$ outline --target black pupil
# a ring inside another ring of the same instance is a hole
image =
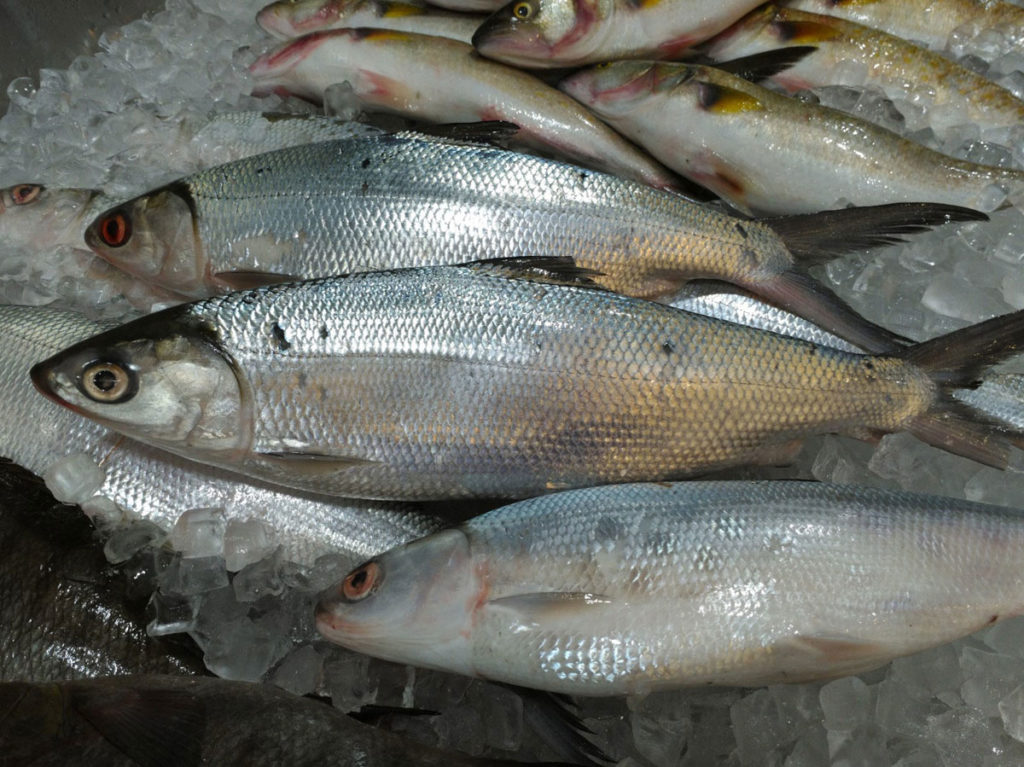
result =
[[[108,392],[115,388],[117,381],[117,377],[114,372],[107,370],[102,370],[95,373],[93,377],[93,384],[99,391]]]
[[[525,4],[517,6],[517,15],[521,17],[525,17],[529,12],[528,8]]]
[[[352,579],[351,584],[353,588],[358,590],[365,584],[367,577],[367,573],[365,569],[353,575]]]

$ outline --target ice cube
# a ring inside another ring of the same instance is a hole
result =
[[[222,557],[188,557],[176,556],[165,570],[159,576],[158,581],[162,592],[185,595],[195,595],[222,588],[228,584],[228,578]]]
[[[987,716],[994,717],[1000,715],[997,706],[999,700],[1008,695],[1018,684],[1018,680],[1024,678],[1024,659],[992,652],[986,652],[967,646],[961,653],[960,663],[965,679],[960,688],[960,694],[964,702],[974,707]]]
[[[866,722],[871,704],[871,692],[859,677],[850,676],[828,683],[821,688],[819,695],[821,707],[824,713],[824,724],[828,730],[852,730]]]
[[[259,561],[272,552],[276,546],[272,543],[268,529],[261,521],[256,519],[240,520],[233,518],[227,522],[224,534],[224,552],[226,567],[229,572],[236,572],[248,565]]]
[[[151,636],[162,636],[192,631],[195,627],[195,623],[202,597],[176,594],[166,594],[157,592],[152,595],[148,607],[152,617],[147,626],[147,633]]]
[[[226,523],[224,509],[220,507],[210,507],[190,510],[182,513],[175,524],[170,537],[171,545],[185,557],[212,557],[222,555],[224,550],[224,539]]]
[[[104,544],[104,553],[108,561],[114,564],[124,563],[144,547],[157,547],[166,539],[167,535],[161,528],[147,520],[137,520],[124,527],[113,531]]]
[[[252,602],[265,596],[278,596],[282,594],[285,587],[281,579],[280,574],[281,558],[279,548],[272,555],[245,567],[234,576],[232,583],[236,597],[239,602]]]
[[[47,488],[56,499],[63,503],[80,504],[88,500],[99,491],[105,480],[105,471],[97,463],[93,457],[83,452],[77,452],[69,454],[52,465],[42,475]]]
[[[297,648],[285,657],[273,672],[270,681],[274,684],[296,695],[307,695],[315,692],[322,671],[323,659],[312,645],[305,645]]]

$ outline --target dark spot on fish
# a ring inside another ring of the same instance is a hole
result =
[[[543,344],[540,340],[535,342],[535,347],[537,351],[541,351],[543,348]]]
[[[308,382],[308,375],[304,372],[300,371],[297,376],[297,383],[299,388],[305,388]]]
[[[875,369],[872,361],[868,360],[863,363],[865,364],[864,365],[865,369],[870,371]]]
[[[698,104],[704,109],[709,109],[715,105],[722,97],[722,89],[712,83],[703,82],[698,85]]]
[[[368,194],[369,186],[368,182],[364,181],[361,186],[361,193],[364,195]]]
[[[662,348],[663,352],[667,355],[671,355],[675,350],[675,345],[671,341],[667,341],[662,344]]]
[[[797,28],[795,24],[788,22],[777,20],[770,24],[779,40],[783,42],[787,42],[791,40],[796,36]]]
[[[622,536],[623,532],[622,525],[611,517],[603,517],[596,523],[594,534],[595,538],[595,542],[616,541]]]
[[[369,167],[371,163],[371,159],[369,158],[364,158],[361,163],[361,168],[365,169]]]
[[[259,167],[261,168],[256,168],[254,172],[255,172],[256,175],[260,175],[264,173],[265,172],[270,172],[272,168],[266,167]]]
[[[994,614],[989,618],[988,623],[989,625],[995,623],[999,619],[999,615],[998,614]]]
[[[744,227],[739,223],[735,223],[735,227],[739,234],[745,239],[748,237],[748,234]]]
[[[329,332],[326,325],[322,325],[319,330],[319,335],[322,340],[326,340],[329,336]]]
[[[271,334],[275,348],[280,351],[285,351],[290,348],[291,344],[287,340],[283,328],[275,321],[271,328]]]
[[[809,356],[814,356],[816,355],[818,351],[817,347],[813,347],[807,348],[807,352]]]
[[[579,171],[581,172],[578,172],[578,177],[581,182],[585,182],[589,177],[588,173],[583,171]]]
[[[893,399],[891,395],[887,393],[888,394],[885,394],[883,398],[886,404],[888,405],[892,405],[893,403]]]

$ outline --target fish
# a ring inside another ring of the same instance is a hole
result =
[[[949,220],[984,220],[986,215],[963,209],[915,205],[834,211],[814,216],[750,221],[672,194],[576,166],[501,149],[475,140],[401,132],[293,147],[227,164],[185,177],[103,213],[89,225],[84,239],[97,255],[131,275],[191,299],[268,284],[369,270],[456,263],[490,257],[565,256],[598,273],[594,279],[612,290],[646,298],[668,297],[691,279],[714,278],[737,284],[872,351],[890,350],[900,343],[891,333],[862,319],[805,271],[807,266],[852,250],[897,242],[903,236]],[[487,125],[467,128],[478,140],[500,129]]]
[[[680,63],[621,61],[575,73],[559,85],[624,135],[637,141],[671,168],[714,192],[740,210],[761,215],[806,213],[844,204],[869,205],[915,200],[939,202],[989,211],[1003,204],[1007,194],[1019,194],[1024,187],[1024,170],[976,164],[941,154],[846,113],[796,100],[716,68]]]
[[[949,399],[948,391],[973,386],[986,367],[1014,354],[1024,338],[1024,312],[999,317],[884,357],[850,354],[598,289],[570,261],[528,259],[354,274],[238,292],[164,310],[81,342],[32,367],[36,389],[59,404],[151,445],[264,480],[327,495],[408,500],[524,497],[561,489],[613,482],[671,480],[725,467],[776,460],[812,434],[839,433],[868,439],[904,429],[928,443],[996,467],[1005,467],[1019,433],[974,420],[973,410]]]
[[[64,247],[85,248],[83,233],[87,224],[104,210],[118,204],[121,200],[105,197],[97,190],[72,188],[52,189],[37,183],[20,183],[0,190],[0,241],[6,247],[23,248],[41,251]]]
[[[256,93],[281,91],[319,102],[325,89],[333,83],[349,82],[361,104],[370,109],[442,123],[490,120],[508,121],[520,127],[513,139],[531,148],[661,189],[677,189],[679,178],[606,126],[573,99],[531,75],[477,56],[470,45],[456,40],[410,32],[360,28],[314,33],[288,42],[262,56],[249,68],[256,81]]]
[[[785,6],[799,10],[830,15],[882,30],[893,36],[922,43],[933,50],[946,50],[955,34],[960,38],[958,42],[964,54],[973,54],[983,58],[991,58],[991,40],[986,44],[983,33],[997,31],[1005,38],[1007,51],[1024,44],[1024,10],[1012,3],[995,0],[926,0],[919,2],[899,0],[782,0]]]
[[[467,755],[435,748],[357,721],[322,701],[298,696],[271,685],[206,678],[180,678],[156,675],[106,677],[62,683],[36,684],[21,682],[0,684],[0,738],[9,764],[52,764],[106,767],[229,765],[243,763],[256,766],[329,764],[339,767],[391,767],[395,765],[452,765],[456,767],[509,767],[522,763]]]
[[[120,525],[132,520],[146,520],[168,532],[182,513],[195,508],[223,507],[227,522],[258,519],[271,530],[289,560],[308,565],[324,553],[337,552],[359,560],[372,553],[438,528],[442,522],[407,505],[338,501],[287,491],[261,483],[246,483],[238,477],[210,466],[199,465],[121,436],[35,395],[23,397],[22,386],[32,365],[66,347],[111,327],[111,323],[100,324],[74,312],[44,307],[0,306],[0,325],[6,338],[0,353],[0,454],[39,476],[71,453],[85,453],[105,470],[102,485],[90,501],[93,506],[113,503],[118,511]]]
[[[879,30],[835,17],[770,5],[755,11],[708,43],[701,51],[713,61],[728,60],[789,46],[814,46],[815,50],[788,68],[770,77],[771,82],[790,92],[830,85],[879,88],[889,99],[902,99],[955,112],[957,124],[968,121],[987,126],[1012,126],[1024,123],[1024,103],[1009,91],[981,75],[941,55]],[[850,67],[852,61],[862,66]]]
[[[734,481],[618,485],[569,491],[514,503],[395,549],[356,568],[317,604],[317,629],[331,642],[380,658],[562,693],[593,696],[632,694],[699,685],[748,686],[827,679],[870,670],[894,658],[939,645],[1024,612],[1020,573],[1024,560],[1024,512],[959,500],[848,485],[784,481]]]
[[[124,580],[111,576],[100,546],[93,539],[93,528],[77,508],[55,503],[40,480],[11,464],[0,464],[0,544],[6,553],[0,563],[0,682],[19,680],[53,681],[128,673],[197,674],[203,668],[196,658],[172,649],[168,644],[147,636],[139,614],[128,605]]]
[[[484,15],[448,12],[427,6],[394,0],[282,0],[264,7],[257,15],[257,21],[262,28],[275,37],[287,40],[314,32],[333,29],[365,27],[401,31],[451,38],[469,44]]]
[[[471,42],[482,56],[525,68],[565,68],[625,58],[673,58],[724,29],[760,4],[757,0],[723,0],[713,3],[701,3],[690,0],[513,0],[495,12],[481,24]]]

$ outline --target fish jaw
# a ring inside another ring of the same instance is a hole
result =
[[[474,563],[469,538],[461,529],[451,529],[397,548],[353,570],[341,584],[326,590],[316,608],[316,625],[319,632],[331,642],[379,658],[475,676],[472,661],[472,633],[476,612],[485,600],[488,589],[485,568]]]
[[[280,39],[289,40],[326,27],[334,23],[346,8],[356,4],[339,0],[304,0],[300,2],[277,2],[263,8],[256,16],[257,23],[267,32]]]
[[[184,297],[199,298],[209,294],[208,275],[208,262],[198,235],[191,196],[186,186],[182,184],[157,190],[99,214],[86,228],[84,239],[91,250],[110,264],[148,283],[155,284]]]
[[[251,398],[236,365],[220,348],[213,331],[189,320],[186,307],[173,307],[80,342],[35,365],[29,373],[36,388],[50,400],[111,429],[178,454],[230,464],[247,452],[252,440]]]
[[[599,47],[602,17],[610,12],[610,4],[592,0],[514,0],[484,21],[473,36],[472,45],[482,56],[518,66],[533,68],[548,68],[590,62],[589,54]],[[524,19],[518,14],[527,6],[531,17]]]

